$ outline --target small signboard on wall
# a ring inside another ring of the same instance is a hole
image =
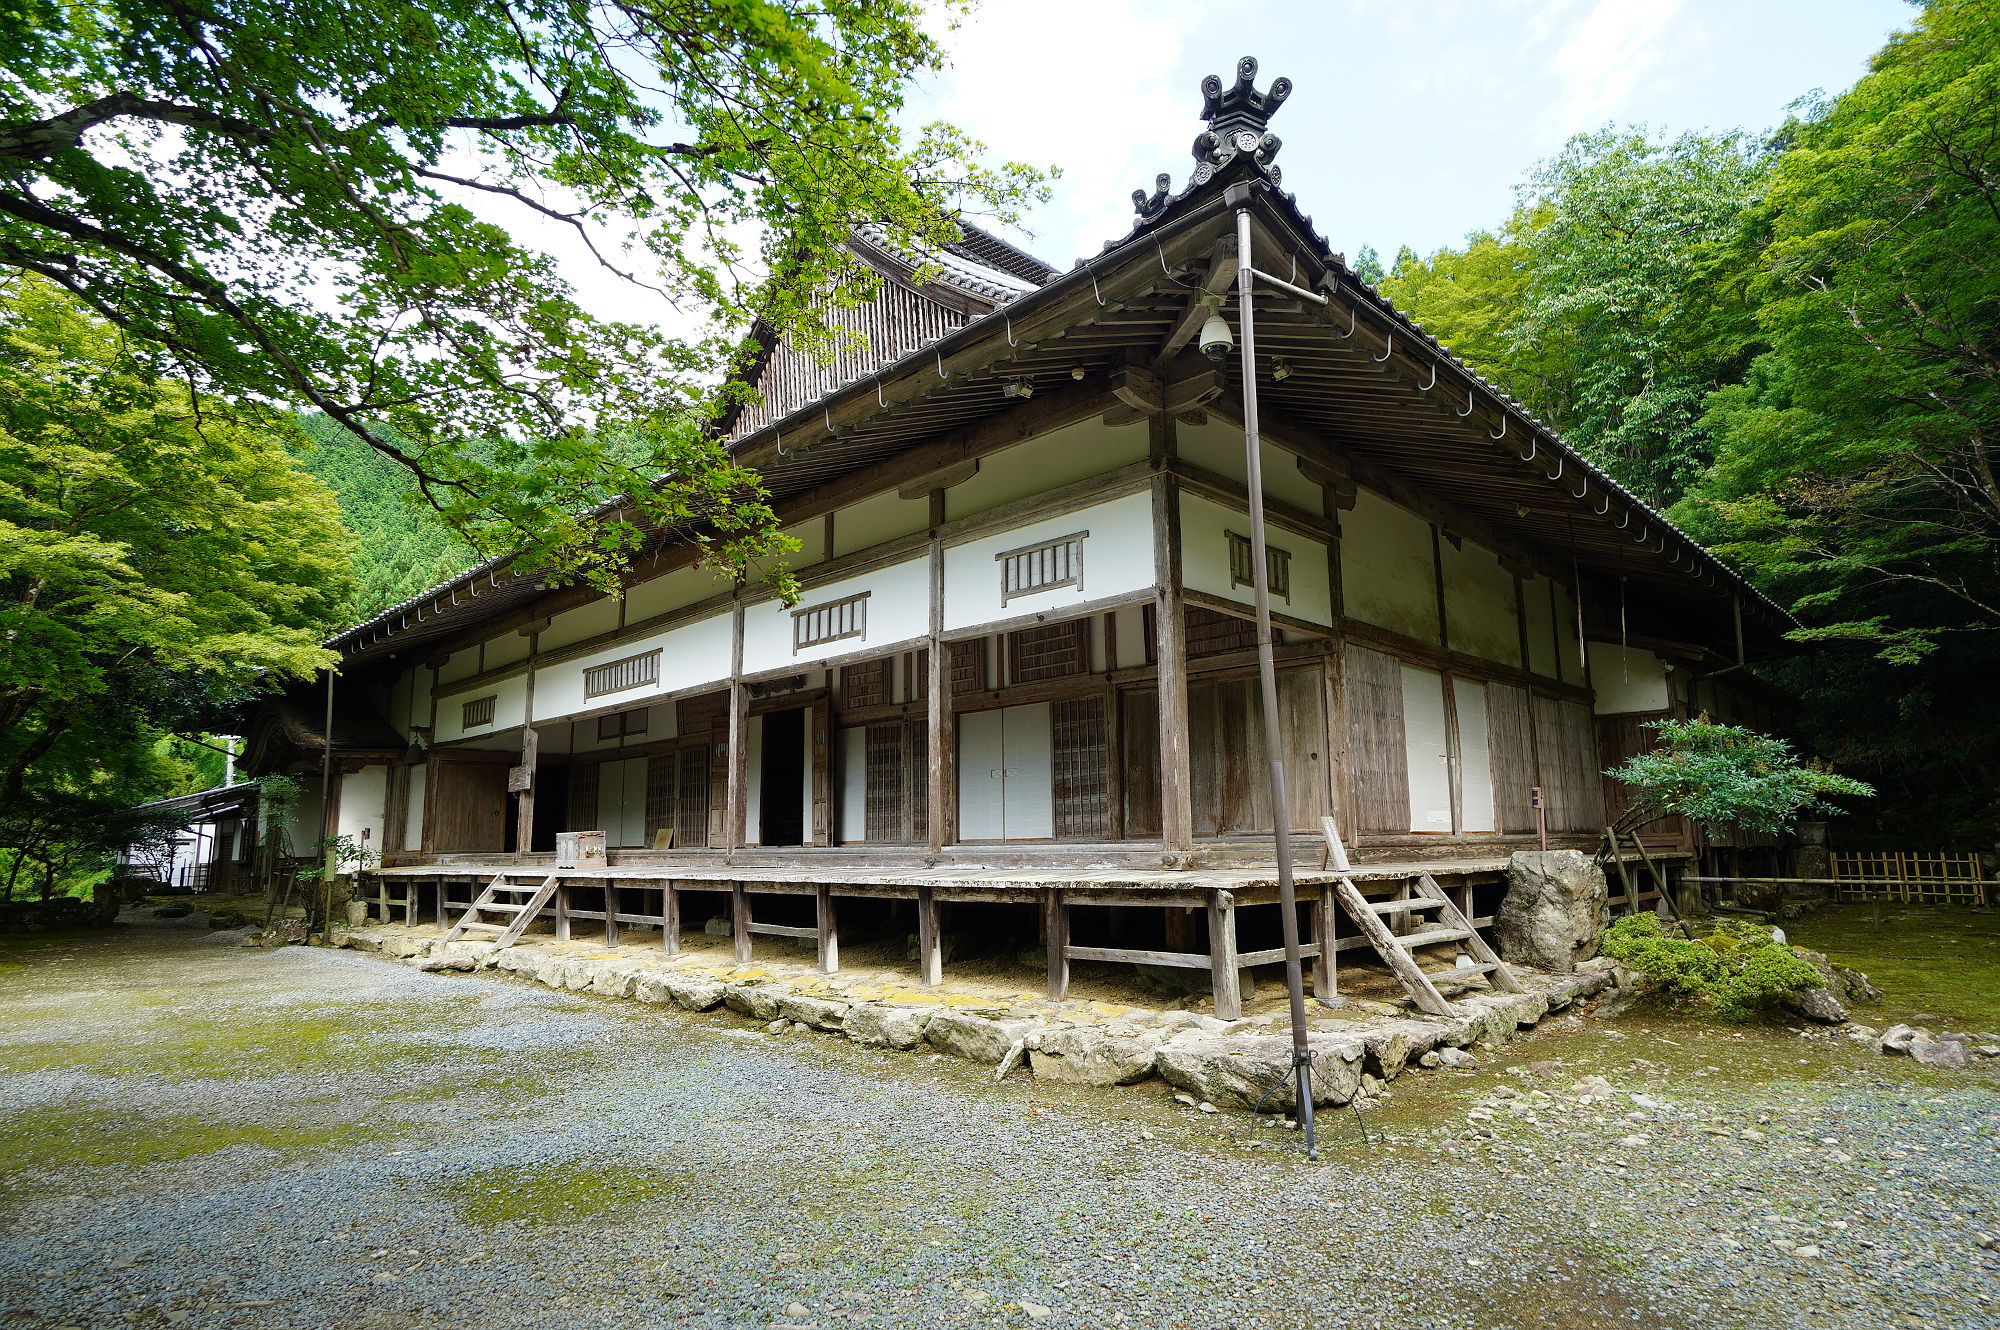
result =
[[[508,773],[507,788],[510,793],[522,793],[531,789],[534,769],[533,765],[523,764],[510,767]]]

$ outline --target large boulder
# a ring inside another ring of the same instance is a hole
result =
[[[1783,1008],[1814,1021],[1829,1024],[1842,1024],[1851,1019],[1840,998],[1846,986],[1824,954],[1802,948],[1794,948],[1794,954],[1809,963],[1821,977],[1823,986],[1797,988],[1782,994],[1778,1001]]]
[[[723,1002],[731,1010],[757,1021],[768,1022],[779,1017],[779,1000],[788,990],[760,980],[746,980],[728,983],[725,987]]]
[[[1503,958],[1552,973],[1571,973],[1579,962],[1596,956],[1600,938],[1608,923],[1607,884],[1603,870],[1580,851],[1518,851],[1510,859],[1508,888],[1496,913],[1494,929]]]
[[[847,1001],[797,993],[787,993],[778,999],[778,1015],[784,1019],[803,1024],[816,1029],[831,1031],[842,1031],[850,1006]]]
[[[926,1027],[925,1038],[934,1047],[947,1054],[989,1064],[999,1064],[1013,1046],[1039,1023],[1025,1019],[988,1018],[969,1012],[948,1010],[937,1014]]]
[[[847,1014],[844,1028],[849,1037],[862,1044],[904,1050],[913,1049],[924,1040],[926,1030],[939,1009],[934,1007],[908,1007],[869,1003],[854,1006]]]
[[[707,1011],[723,1003],[728,988],[724,982],[709,975],[693,972],[668,971],[662,975],[662,982],[666,992],[677,1005],[692,1011]]]
[[[1132,1084],[1154,1074],[1156,1049],[1169,1037],[1167,1031],[1078,1026],[1044,1032],[1028,1051],[1035,1079],[1100,1086]]]
[[[1263,1103],[1265,1110],[1292,1108],[1297,1101],[1292,1064],[1292,1045],[1289,1036],[1241,1034],[1185,1030],[1159,1046],[1155,1055],[1158,1072],[1166,1081],[1208,1102],[1251,1108],[1269,1091]],[[1365,1056],[1363,1041],[1342,1036],[1315,1034],[1309,1037],[1315,1103],[1339,1103],[1352,1099],[1359,1091]]]

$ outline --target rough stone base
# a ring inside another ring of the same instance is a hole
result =
[[[1182,1011],[1154,1011],[1078,1001],[1000,1006],[938,990],[900,990],[808,974],[779,980],[764,969],[579,942],[535,940],[502,950],[487,942],[444,943],[442,929],[377,924],[347,933],[341,944],[431,971],[498,970],[548,987],[702,1011],[723,1007],[754,1022],[838,1033],[865,1045],[898,1050],[924,1049],[1009,1070],[1024,1063],[1040,1081],[1108,1086],[1161,1080],[1200,1102],[1248,1109],[1271,1089],[1263,1107],[1276,1112],[1293,1108],[1294,1086],[1277,1084],[1291,1073],[1291,1043],[1281,1018],[1268,1015],[1234,1022]],[[1318,1008],[1310,1041],[1316,1102],[1338,1105],[1368,1092],[1424,1059],[1434,1066],[1455,1049],[1503,1043],[1547,1014],[1610,985],[1614,976],[1602,970],[1559,975],[1535,974],[1516,966],[1525,993],[1476,992],[1457,999],[1450,1020],[1414,1014],[1404,1004],[1356,1003],[1370,1012],[1356,1018]]]

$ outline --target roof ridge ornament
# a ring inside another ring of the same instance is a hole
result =
[[[1202,81],[1204,131],[1195,138],[1191,152],[1197,162],[1183,195],[1206,183],[1239,157],[1245,157],[1276,186],[1281,180],[1280,170],[1272,163],[1282,144],[1279,138],[1266,130],[1269,121],[1294,88],[1290,78],[1276,78],[1267,91],[1257,91],[1254,81],[1259,67],[1256,58],[1247,56],[1237,62],[1235,83],[1225,90],[1220,76],[1210,75]],[[1170,175],[1163,173],[1156,178],[1155,191],[1135,190],[1131,198],[1141,221],[1151,221],[1165,211],[1173,198]]]

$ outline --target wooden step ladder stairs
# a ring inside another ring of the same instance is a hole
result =
[[[1496,989],[1507,992],[1522,992],[1522,985],[1428,872],[1420,874],[1410,885],[1410,895],[1397,900],[1369,901],[1348,876],[1350,864],[1333,818],[1321,818],[1327,845],[1327,861],[1340,875],[1333,886],[1338,899],[1419,1009],[1435,1016],[1452,1017],[1457,1014],[1437,986],[1439,980],[1458,982],[1483,977]],[[1452,965],[1436,971],[1424,971],[1416,953],[1419,949],[1452,943],[1457,957]],[[1398,934],[1388,924],[1385,916],[1436,912],[1432,921],[1414,932]]]
[[[443,943],[448,944],[468,934],[492,935],[498,948],[506,948],[517,942],[527,927],[554,896],[558,883],[557,875],[549,875],[535,885],[509,881],[513,874],[501,873],[493,878],[447,934]],[[480,916],[487,913],[510,916],[505,923],[489,922]],[[527,900],[503,900],[505,896],[519,896],[527,893]]]

